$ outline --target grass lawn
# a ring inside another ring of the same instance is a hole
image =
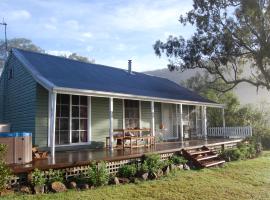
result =
[[[219,200],[239,200],[255,199],[254,200],[270,199],[270,152],[265,152],[263,156],[259,158],[250,160],[227,163],[224,168],[216,168],[194,171],[179,171],[167,177],[154,181],[150,181],[134,184],[115,186],[108,186],[92,190],[80,191],[69,191],[65,193],[38,195],[13,195],[4,197],[3,199],[23,199],[27,200],[38,199],[50,199],[54,200],[61,199],[68,199],[72,200],[83,199],[95,199],[99,200],[103,199],[107,199],[111,200],[116,199],[149,199],[171,200],[175,199],[192,200],[199,199],[206,200],[210,200],[214,199]]]

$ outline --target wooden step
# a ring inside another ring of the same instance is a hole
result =
[[[210,167],[216,166],[221,164],[225,163],[225,160],[214,160],[214,161],[203,163],[202,165],[207,168]]]
[[[205,151],[200,151],[190,152],[189,154],[192,156],[202,154],[210,153],[212,151],[208,150],[203,150]]]
[[[216,158],[219,156],[216,154],[213,155],[205,156],[204,157],[196,158],[199,162],[200,161],[211,159]]]

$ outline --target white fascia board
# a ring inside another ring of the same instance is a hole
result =
[[[27,61],[22,54],[15,49],[12,49],[12,53],[14,53],[14,54],[27,70],[32,76],[36,82],[37,82],[49,91],[53,91],[53,88],[56,86],[51,82],[49,81],[45,78],[37,71],[35,69],[32,65],[32,64]]]
[[[122,99],[140,100],[143,101],[152,101],[166,103],[180,104],[193,105],[197,105],[211,107],[219,108],[223,108],[226,106],[223,104],[212,103],[200,102],[193,101],[179,100],[162,98],[147,96],[133,95],[129,94],[117,93],[100,91],[88,90],[69,88],[59,87],[55,87],[52,89],[58,93],[66,94],[81,95],[87,96],[106,97],[112,97]]]

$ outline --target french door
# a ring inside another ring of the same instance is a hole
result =
[[[62,94],[57,94],[56,121],[56,128],[55,132],[56,136],[55,141],[56,145],[62,145],[76,143],[83,143],[88,141],[88,98],[85,96],[70,95]]]

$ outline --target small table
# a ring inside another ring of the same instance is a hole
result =
[[[151,132],[151,129],[145,128],[141,129],[114,129],[114,132],[120,132],[123,134],[120,136],[113,136],[113,139],[119,140],[123,148],[127,147],[128,148],[139,147],[144,146],[148,146],[148,147],[155,144],[155,137],[153,136],[148,135],[146,136],[134,136],[126,135],[127,132],[133,132],[137,133],[142,132]],[[106,146],[108,149],[109,145],[109,141],[110,137],[106,137]],[[140,140],[142,140],[146,142],[147,143],[143,145],[139,145],[138,142]],[[130,141],[129,146],[126,146],[125,143],[126,140]],[[131,144],[135,141],[135,146]]]

